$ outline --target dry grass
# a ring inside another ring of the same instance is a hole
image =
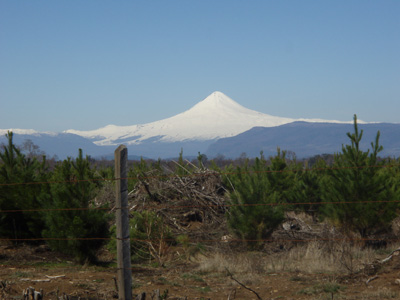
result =
[[[231,254],[217,253],[207,257],[203,257],[200,261],[197,270],[199,272],[211,274],[228,274],[227,270],[235,276],[235,278],[244,284],[258,284],[262,279],[262,274],[265,273],[264,265],[259,262],[263,260],[263,254],[259,253],[249,252],[247,253]]]
[[[399,299],[400,295],[398,291],[396,291],[386,288],[380,288],[382,289],[367,291],[369,292],[363,292],[359,297],[353,298],[355,299],[366,300],[370,300],[389,299]]]
[[[322,273],[337,274],[347,274],[356,273],[363,269],[364,265],[371,262],[377,258],[376,252],[368,248],[363,249],[359,246],[351,246],[345,243],[333,243],[329,244],[322,242],[311,242],[306,245],[294,247],[289,251],[283,251],[279,253],[268,254],[260,252],[253,252],[229,254],[219,252],[207,257],[203,257],[199,262],[198,272],[219,273],[226,272],[227,269],[234,274],[259,275],[267,273],[280,272],[298,272],[310,274]]]
[[[327,243],[315,241],[292,249],[291,251],[279,253],[266,258],[266,270],[273,272],[283,271],[290,272],[296,271],[300,272],[313,274],[318,273],[355,273],[362,269],[365,264],[375,259],[376,255],[374,251],[370,249],[363,249],[358,246],[352,246],[347,243]]]
[[[208,257],[204,257],[200,263],[197,271],[204,272],[216,273],[226,272],[226,269],[233,273],[238,274],[242,273],[251,274],[260,274],[266,272],[263,266],[259,261],[263,259],[263,255],[260,253],[248,252],[246,253],[232,254],[230,255],[222,253],[217,253]]]

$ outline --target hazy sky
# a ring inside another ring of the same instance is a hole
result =
[[[282,117],[351,120],[355,112],[361,120],[369,121],[400,122],[400,1],[337,0],[333,1],[201,0],[118,0],[55,1],[51,0],[0,0],[0,128],[23,128],[44,131],[62,131],[68,129],[90,130],[110,124],[131,125],[150,122],[169,117],[188,109],[217,89],[246,107],[265,113]]]

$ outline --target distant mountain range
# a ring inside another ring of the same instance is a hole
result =
[[[289,150],[294,152],[298,158],[306,158],[314,155],[323,154],[332,154],[342,151],[342,145],[350,144],[350,140],[347,136],[347,132],[354,133],[354,124],[321,123],[299,122],[293,122],[291,123],[274,127],[255,127],[245,132],[233,137],[220,139],[209,146],[206,153],[211,157],[221,154],[227,157],[239,157],[242,153],[246,153],[250,157],[260,156],[260,150],[267,156],[275,155],[278,147],[283,150]],[[372,123],[370,124],[358,124],[359,130],[363,130],[363,135],[360,146],[365,151],[371,148],[371,142],[374,142],[378,131],[380,131],[380,138],[379,142],[384,148],[380,156],[400,157],[400,124],[382,123]]]
[[[215,92],[186,111],[166,119],[146,124],[127,126],[109,125],[100,129],[88,131],[70,130],[61,133],[39,132],[30,129],[0,129],[0,143],[5,141],[4,134],[9,130],[14,132],[16,144],[22,144],[24,140],[29,139],[49,155],[56,155],[61,159],[71,156],[76,157],[79,148],[92,157],[113,157],[114,149],[120,144],[125,144],[131,157],[164,158],[170,158],[177,157],[182,149],[185,156],[195,156],[200,152],[210,157],[221,154],[227,157],[235,158],[244,152],[250,157],[259,155],[262,149],[265,155],[275,155],[277,147],[295,152],[298,157],[307,157],[319,154],[337,152],[341,150],[341,145],[349,142],[345,132],[352,132],[352,121],[345,122],[317,119],[296,119],[276,117],[245,108],[221,92]],[[366,147],[374,140],[377,130],[381,131],[381,143],[385,148],[383,155],[400,156],[400,124],[378,123],[367,123],[360,121],[360,127],[365,130],[362,146]]]

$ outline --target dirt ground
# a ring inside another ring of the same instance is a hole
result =
[[[200,261],[176,261],[163,267],[139,266],[132,266],[133,282],[133,295],[147,292],[147,299],[152,299],[151,294],[157,289],[168,295],[165,299],[267,299],[400,299],[400,259],[398,255],[393,255],[392,259],[383,264],[379,264],[379,268],[371,271],[366,268],[362,271],[354,274],[317,273],[302,272],[298,269],[290,271],[266,272],[259,272],[255,274],[228,274],[228,272],[205,271],[199,268]],[[38,291],[42,289],[44,294],[44,299],[56,299],[68,294],[70,298],[93,299],[108,299],[117,298],[116,284],[115,280],[117,275],[115,261],[109,253],[100,254],[104,262],[98,265],[75,265],[69,257],[51,252],[46,246],[6,245],[0,245],[0,299],[22,299],[23,290],[31,286]],[[377,255],[375,263],[388,256],[389,250],[385,254]],[[369,278],[370,282],[366,283]]]

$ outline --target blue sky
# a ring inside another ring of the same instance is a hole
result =
[[[265,113],[282,117],[351,120],[355,112],[362,121],[400,122],[400,1],[337,0],[333,1],[201,0],[117,1],[89,0],[49,1],[0,0],[0,128],[26,128],[44,131],[62,131],[68,129],[91,130],[110,124],[131,125],[150,122],[169,117],[188,109],[214,91],[221,91],[246,107]]]

